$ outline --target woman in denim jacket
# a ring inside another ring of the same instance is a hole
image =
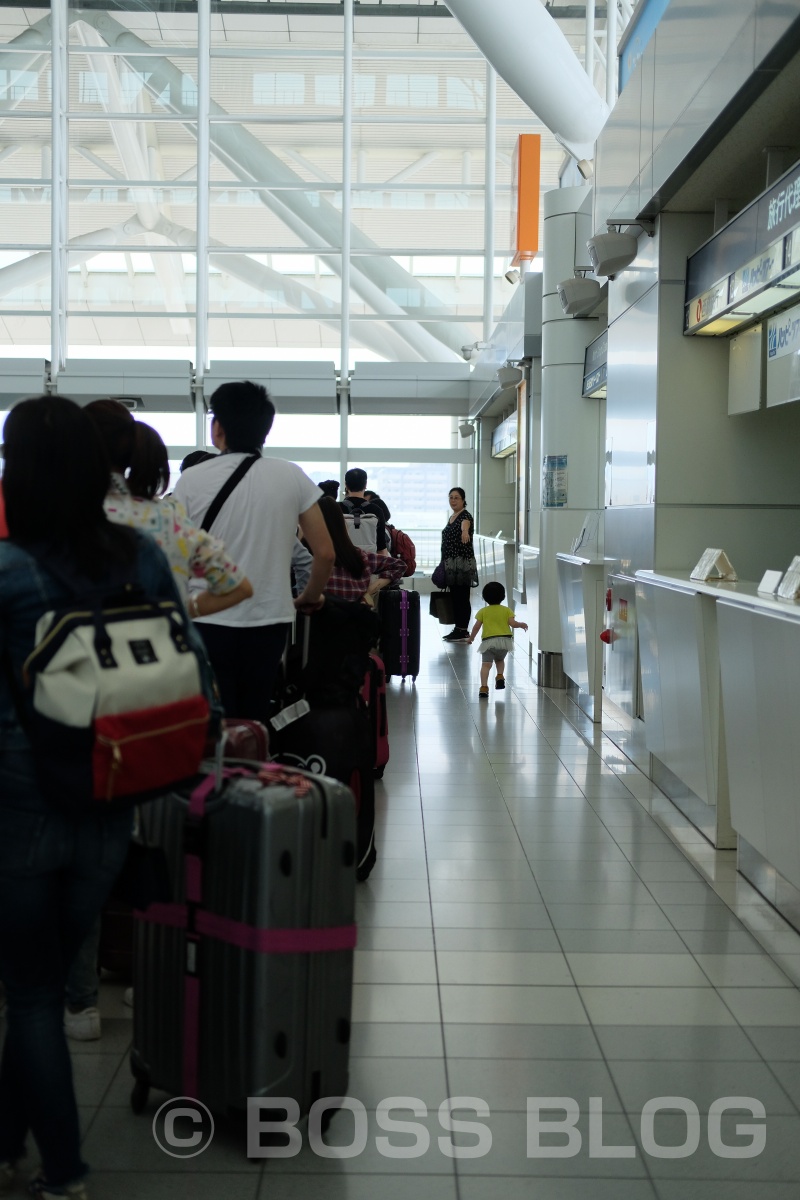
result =
[[[70,592],[60,580],[64,573],[102,586],[113,569],[131,574],[150,597],[180,601],[168,562],[151,538],[108,522],[102,508],[109,481],[109,463],[94,424],[78,406],[63,398],[43,397],[19,404],[6,419],[4,492],[10,541],[0,542],[0,975],[7,992],[7,1033],[0,1068],[0,1192],[10,1189],[30,1131],[41,1154],[42,1169],[29,1188],[38,1197],[65,1196],[85,1200],[78,1114],[63,1021],[65,979],[70,963],[100,911],[126,855],[132,824],[131,810],[91,810],[88,797],[86,816],[70,817],[48,803],[38,790],[33,754],[17,709],[30,703],[25,699],[21,667],[34,646],[36,624],[42,615],[69,602]],[[58,578],[45,564],[58,565]]]

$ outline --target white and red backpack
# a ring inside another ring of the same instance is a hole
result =
[[[210,705],[203,688],[200,658],[188,634],[188,618],[177,601],[152,599],[131,584],[113,598],[77,596],[60,610],[44,613],[36,625],[35,647],[24,665],[23,677],[34,711],[22,721],[33,746],[37,779],[44,795],[59,807],[78,813],[90,811],[93,801],[106,804],[139,802],[195,776],[202,758],[209,727]]]

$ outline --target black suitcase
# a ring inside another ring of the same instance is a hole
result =
[[[386,588],[379,593],[379,608],[381,620],[381,651],[387,680],[396,674],[404,678],[409,674],[415,681],[419,673],[421,625],[420,614],[420,597],[418,592],[397,588]]]
[[[356,879],[361,882],[367,878],[376,860],[375,831],[375,805],[372,732],[367,712],[361,705],[353,703],[349,707],[312,709],[303,715],[271,733],[271,750],[275,761],[303,769],[315,775],[324,775],[344,783],[354,793],[356,810]]]
[[[219,790],[212,774],[198,786],[167,795],[146,806],[142,818],[149,840],[166,851],[174,902],[150,906],[136,921],[134,1036],[131,1064],[136,1083],[131,1101],[135,1112],[143,1111],[151,1087],[202,1100],[219,1115],[244,1114],[248,1097],[290,1097],[305,1115],[318,1097],[347,1095],[355,904],[353,799],[345,787],[328,778],[284,782],[274,765],[244,767],[229,761]]]

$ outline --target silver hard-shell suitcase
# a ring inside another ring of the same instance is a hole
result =
[[[307,792],[299,797],[294,787],[261,781],[257,775],[276,768],[251,766],[227,772],[219,792],[209,776],[200,820],[196,794],[174,793],[149,804],[142,812],[148,840],[166,850],[173,887],[173,904],[152,906],[136,923],[134,1039],[131,1063],[136,1082],[131,1101],[136,1112],[144,1109],[150,1086],[200,1100],[218,1114],[244,1113],[248,1097],[293,1097],[304,1115],[318,1097],[347,1095],[353,960],[355,888],[355,819],[352,793],[336,781],[299,772]]]

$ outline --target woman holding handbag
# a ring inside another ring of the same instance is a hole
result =
[[[445,585],[449,588],[452,597],[455,628],[442,639],[448,642],[468,642],[471,613],[470,589],[478,584],[477,566],[474,554],[473,541],[474,520],[466,507],[466,497],[463,488],[453,487],[449,494],[449,502],[452,512],[442,533],[441,554],[441,564],[437,571],[443,569]],[[438,582],[434,573],[434,582]]]

